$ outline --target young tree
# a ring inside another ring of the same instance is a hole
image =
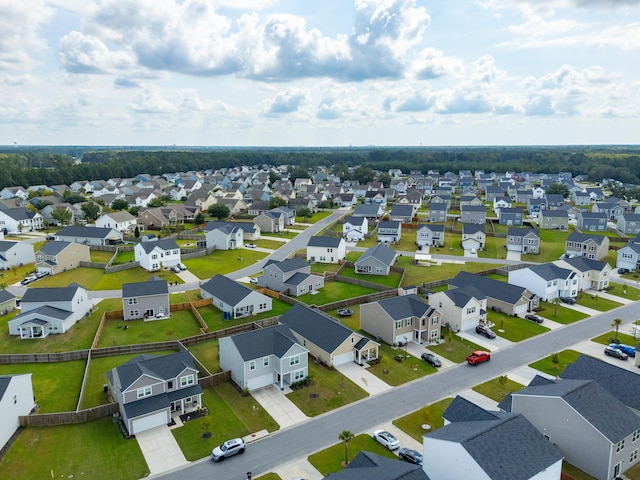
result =
[[[66,208],[62,207],[57,207],[52,210],[51,215],[52,218],[57,221],[59,225],[67,225],[71,222],[72,216],[72,212]]]
[[[161,197],[157,197],[152,199],[148,202],[147,206],[151,208],[161,207],[165,205],[165,203]]]
[[[288,202],[284,198],[277,196],[272,196],[269,202],[269,206],[271,209],[282,206],[287,206]]]
[[[205,217],[203,213],[202,212],[198,212],[194,219],[195,224],[200,225],[204,223],[205,221]]]
[[[615,327],[615,335],[614,339],[617,344],[618,341],[618,335],[619,327],[622,323],[622,320],[618,318],[615,318],[610,326]]]
[[[100,207],[96,202],[91,201],[86,203],[81,206],[81,208],[84,213],[86,219],[90,221],[95,221],[98,217],[100,213]]]
[[[339,436],[339,440],[344,442],[345,446],[345,460],[343,464],[348,465],[349,461],[348,456],[348,446],[350,441],[355,438],[353,433],[347,430],[345,430],[341,432]]]
[[[221,204],[214,204],[209,207],[208,212],[209,215],[220,220],[229,217],[230,212],[229,208],[225,205]]]
[[[113,201],[111,206],[114,211],[118,211],[125,210],[129,208],[129,204],[128,203],[125,199],[119,199],[116,199]]]
[[[297,212],[297,215],[303,219],[303,220],[311,218],[313,215],[313,214],[309,208],[303,207],[304,208],[300,208]]]
[[[137,224],[134,230],[134,236],[135,238],[139,238],[140,236],[140,230],[138,225]]]

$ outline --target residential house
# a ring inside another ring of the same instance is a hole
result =
[[[307,260],[311,263],[338,263],[344,259],[346,255],[346,243],[344,239],[340,237],[332,237],[324,235],[322,236],[312,236],[308,241],[306,250]]]
[[[5,234],[10,233],[19,233],[40,230],[44,227],[44,220],[41,214],[30,210],[24,207],[19,207],[2,210],[0,208],[0,231],[3,231]]]
[[[180,249],[174,239],[164,239],[162,240],[141,242],[135,245],[134,250],[135,261],[139,262],[141,267],[148,271],[158,271],[164,268],[168,268],[177,265],[181,260]]]
[[[114,400],[118,403],[120,418],[130,436],[135,435],[147,430],[169,424],[173,414],[179,415],[202,407],[202,389],[198,382],[198,371],[193,358],[187,349],[176,353],[162,356],[142,354],[107,372],[109,390]]]
[[[0,192],[0,199],[7,199],[14,198],[16,197],[25,200],[28,198],[29,194],[28,190],[27,190],[21,186],[13,186],[11,187],[4,187]]]
[[[540,212],[538,220],[539,228],[549,230],[568,230],[568,214],[566,211],[557,209],[555,210],[545,209]]]
[[[583,256],[595,260],[601,260],[607,256],[610,242],[607,236],[601,235],[572,232],[567,239],[566,242],[565,254],[569,256]]]
[[[533,193],[531,189],[519,188],[515,190],[514,201],[518,202],[519,203],[526,203],[528,206],[528,201],[533,198]]]
[[[597,202],[593,205],[592,210],[593,213],[601,213],[605,214],[608,220],[612,221],[616,221],[620,216],[624,214],[625,210],[623,206],[619,204],[612,201],[605,202]]]
[[[315,213],[317,211],[317,207],[314,203],[312,199],[308,198],[295,198],[289,200],[287,207],[297,213],[300,209],[305,208],[309,209],[310,211]]]
[[[378,243],[389,244],[396,243],[400,240],[402,232],[402,223],[399,221],[388,220],[384,220],[379,222],[377,231]]]
[[[106,228],[82,226],[68,226],[58,231],[56,235],[59,241],[80,243],[91,246],[103,246],[114,245],[122,243],[123,237],[122,233],[115,229],[111,228]]]
[[[310,266],[308,262],[301,258],[298,257],[281,261],[269,260],[264,266],[262,275],[257,277],[257,285],[261,287],[265,287],[279,292],[288,291],[288,295],[296,297],[306,293],[310,293],[318,290],[324,287],[324,277],[319,275],[310,274]]]
[[[449,290],[456,288],[464,288],[471,285],[486,297],[486,307],[495,311],[502,312],[512,316],[523,316],[530,312],[535,310],[539,305],[539,298],[533,293],[526,288],[490,278],[480,275],[463,272],[459,272],[455,277],[449,280],[448,286]]]
[[[468,286],[463,288],[456,288],[444,291],[434,293],[429,296],[429,304],[438,310],[441,314],[441,324],[456,332],[473,330],[477,325],[486,323],[487,305],[487,299],[484,294],[472,286]]]
[[[513,251],[526,254],[530,253],[535,254],[539,254],[540,239],[540,235],[538,230],[531,228],[525,228],[509,227],[507,234],[507,240],[506,247],[508,251]]]
[[[380,219],[384,212],[384,209],[377,204],[367,204],[369,205],[361,204],[357,204],[351,216],[358,217],[365,217],[371,222],[376,222]]]
[[[530,216],[535,216],[541,212],[541,211],[546,210],[547,206],[546,199],[542,198],[531,197],[527,199],[527,211]]]
[[[209,221],[204,228],[205,238],[205,244],[207,249],[215,248],[217,250],[231,250],[241,248],[244,243],[243,229],[231,222],[219,222]]]
[[[580,211],[581,210],[573,205],[565,203],[559,207],[558,206],[558,210],[567,212],[567,213],[569,220],[576,220],[578,215]]]
[[[259,240],[261,237],[261,228],[252,222],[233,222],[233,225],[241,229],[243,237],[243,244],[247,241],[251,242]]]
[[[8,270],[15,266],[16,267],[28,264],[35,262],[34,250],[33,245],[25,242],[17,242],[5,240],[0,240],[0,270]]]
[[[389,216],[390,220],[394,221],[398,221],[402,223],[411,223],[415,214],[415,207],[412,205],[408,205],[394,204],[390,212]]]
[[[170,316],[169,292],[167,281],[156,277],[152,277],[144,282],[127,283],[122,285],[122,304],[124,320],[163,318]]]
[[[396,178],[392,178],[390,182],[390,188],[394,189],[397,193],[399,195],[405,195],[409,187],[408,182],[406,178],[397,178],[397,175]]]
[[[574,205],[579,207],[582,206],[590,206],[592,201],[591,197],[590,196],[587,192],[579,191],[574,191],[572,194],[572,199],[574,203]]]
[[[533,198],[537,199],[541,199],[545,197],[546,192],[544,188],[543,187],[538,185],[534,185],[532,188]],[[545,204],[546,206],[546,201]]]
[[[3,316],[13,311],[17,308],[17,297],[5,289],[0,289],[0,315]]]
[[[212,305],[222,311],[224,319],[232,319],[241,318],[270,311],[272,310],[272,298],[256,291],[221,274],[217,274],[206,282],[200,286],[200,293],[202,298],[212,298]]]
[[[577,226],[580,230],[585,231],[607,231],[607,215],[604,213],[598,213],[582,211],[578,214],[577,221]]]
[[[112,228],[124,233],[133,233],[137,222],[136,218],[126,210],[111,212],[102,214],[95,222],[96,227],[108,228]]]
[[[442,427],[423,436],[423,470],[431,480],[466,479],[502,479],[561,480],[563,455],[536,427],[525,415],[485,410],[457,396],[445,411],[443,417],[455,419]]]
[[[216,200],[215,196],[211,192],[204,188],[201,188],[190,193],[187,197],[185,202],[185,206],[197,208],[198,211],[207,211],[209,207],[215,204]]]
[[[215,204],[221,205],[225,205],[229,210],[229,215],[233,217],[241,214],[248,211],[248,207],[244,200],[242,199],[224,197],[222,198],[216,198]]]
[[[269,201],[255,201],[249,205],[248,210],[248,214],[251,216],[256,216],[264,213],[271,210],[270,203]]]
[[[483,203],[480,197],[479,197],[475,194],[464,194],[460,196],[460,202],[459,200],[460,207],[467,205],[473,205],[478,206],[483,205]]]
[[[145,229],[152,229],[159,230],[165,227],[172,225],[172,221],[167,217],[161,207],[150,208],[140,211],[138,215],[137,222],[139,224]]]
[[[333,199],[333,204],[339,207],[344,208],[351,208],[357,203],[357,199],[353,193],[340,193],[335,195]]]
[[[365,480],[374,478],[377,480],[429,480],[429,478],[420,465],[417,465],[362,450],[349,463],[345,468],[337,472],[328,474],[324,479],[331,480]]]
[[[66,287],[60,288],[28,288],[21,301],[21,313],[8,322],[10,335],[16,335],[23,339],[44,338],[50,334],[62,334],[66,332],[78,321],[90,313],[92,306],[87,290],[77,284],[73,283]]]
[[[424,302],[421,298],[414,294],[410,294],[362,304],[360,306],[360,329],[378,339],[378,338],[390,345],[403,344],[411,341],[421,344],[427,342],[438,342],[440,338],[441,314],[433,307]]]
[[[20,426],[20,417],[29,415],[36,407],[35,398],[33,390],[31,373],[23,373],[25,374],[0,375],[0,450],[4,450],[4,448]]]
[[[291,225],[295,223],[295,219],[296,213],[295,211],[287,207],[283,206],[279,206],[269,210],[278,213],[284,213],[284,223],[285,227]]]
[[[522,226],[524,217],[523,211],[521,207],[515,207],[513,208],[500,208],[498,216],[500,225],[515,226]]]
[[[433,204],[440,203],[445,203],[448,210],[449,209],[451,208],[451,195],[442,193],[440,194],[435,194],[431,196],[430,201],[430,208],[432,208]]]
[[[265,328],[220,338],[219,343],[219,355],[221,368],[225,371],[230,371],[233,382],[241,388],[251,391],[274,384],[281,390],[305,379],[308,375],[308,350],[297,342],[294,335],[285,324],[272,327]]]
[[[638,463],[637,443],[640,438],[640,417],[596,381],[567,379],[549,380],[543,383],[539,382],[512,393],[508,405],[508,411],[522,414],[559,449],[569,463],[595,478],[602,479],[616,478]]]
[[[445,245],[445,232],[443,224],[419,224],[416,233],[416,243],[419,249],[432,246],[441,247]]]
[[[443,202],[439,203],[431,203],[429,207],[429,222],[441,223],[445,223],[447,220],[447,215],[448,211],[447,208],[447,204]]]
[[[578,281],[577,274],[571,270],[560,267],[552,263],[544,263],[546,264],[533,265],[520,269],[510,271],[508,275],[508,283],[514,285],[526,288],[537,295],[544,301],[551,302],[560,297],[576,297],[578,293]]]
[[[640,265],[640,243],[629,243],[617,251],[617,255],[616,268],[625,268],[631,271],[636,271]]]
[[[477,250],[482,250],[486,241],[485,224],[463,223],[462,226],[462,238],[461,245],[466,250],[476,249]]]
[[[566,268],[575,272],[578,279],[578,287],[580,291],[589,289],[599,291],[605,289],[609,286],[611,267],[607,262],[599,261],[581,256],[576,257],[564,258],[556,261],[553,263],[563,268]]]
[[[356,242],[364,239],[366,234],[368,233],[368,219],[365,217],[358,217],[348,216],[344,218],[344,223],[342,224],[343,230],[343,238],[345,238],[347,242]]]
[[[498,216],[503,209],[511,208],[511,197],[503,196],[505,197],[494,198],[493,201],[493,210]]]
[[[629,235],[637,235],[640,231],[640,214],[634,213],[624,213],[618,217],[617,222],[617,229],[623,233]]]
[[[316,360],[330,367],[336,367],[347,363],[354,362],[361,364],[378,358],[378,343],[359,333],[352,330],[318,309],[313,309],[301,303],[297,303],[280,317],[279,321],[291,330],[299,344],[306,348]]]
[[[254,217],[254,223],[259,226],[262,231],[270,233],[275,233],[283,231],[285,225],[284,221],[285,217],[284,213],[280,212],[268,211]]]
[[[62,273],[68,270],[76,268],[83,262],[90,262],[90,247],[87,245],[73,242],[57,241],[48,241],[40,250],[35,253],[35,264],[37,272],[45,272],[51,275]]]
[[[485,202],[489,203],[493,203],[495,199],[500,199],[506,196],[507,192],[505,188],[500,186],[487,186],[485,189]]]
[[[403,194],[399,194],[398,198],[395,203],[398,205],[413,205],[417,209],[421,207],[424,193],[414,188],[410,188]]]
[[[356,260],[354,267],[357,274],[387,275],[390,273],[391,267],[395,262],[397,253],[396,251],[383,244],[379,244],[369,248]]]
[[[365,192],[364,199],[364,204],[375,204],[380,205],[383,209],[386,208],[387,202],[387,196],[385,190],[381,189],[377,190],[369,190]]]
[[[465,205],[461,207],[461,213],[460,222],[468,224],[484,224],[486,221],[486,210],[484,206]]]

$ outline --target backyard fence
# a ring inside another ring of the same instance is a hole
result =
[[[118,413],[118,403],[110,403],[103,405],[74,412],[66,412],[48,413],[24,416],[19,416],[19,423],[21,427],[49,426],[58,425],[82,423],[109,416]]]

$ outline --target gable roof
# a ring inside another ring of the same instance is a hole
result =
[[[473,223],[462,223],[462,231],[463,235],[472,235],[478,233],[485,233],[485,224],[483,223],[479,224]]]
[[[583,243],[584,242],[590,240],[597,244],[597,245],[601,245],[607,237],[603,235],[595,235],[576,232],[572,232],[569,236],[566,241],[568,242],[570,241]]]
[[[152,277],[146,281],[142,282],[127,283],[122,285],[122,297],[126,298],[156,295],[168,295],[168,281],[159,279],[156,277]]]
[[[390,215],[395,216],[393,215],[408,216],[412,216],[414,212],[414,208],[413,205],[394,204],[394,205],[391,210]]]
[[[344,223],[348,223],[354,226],[363,226],[365,221],[366,221],[366,217],[360,217],[348,216],[344,218]]]
[[[331,480],[429,480],[429,478],[423,470],[421,466],[390,458],[366,451],[360,451],[344,470],[327,475],[324,479]]]
[[[231,305],[235,305],[254,291],[250,288],[235,281],[221,274],[217,274],[202,285],[201,288],[213,296]]]
[[[539,239],[540,237],[539,231],[537,229],[521,227],[509,227],[507,234],[509,236],[527,236],[532,235]]]
[[[532,265],[527,268],[531,271],[540,277],[547,281],[557,279],[566,279],[575,274],[572,271],[558,266],[552,263],[544,263],[546,264]]]
[[[494,420],[502,417],[501,412],[486,410],[472,402],[459,395],[457,395],[447,408],[443,414],[442,417],[450,422],[473,421],[479,421]]]
[[[324,235],[322,236],[314,236],[310,237],[307,246],[310,247],[337,248],[338,248],[343,240],[341,237],[332,237]]]
[[[425,313],[429,314],[433,313],[435,309],[423,301],[416,294],[398,296],[376,302],[395,320],[398,320],[413,317],[422,317]]]
[[[163,239],[161,240],[154,241],[140,242],[139,244],[146,254],[150,253],[157,247],[158,249],[166,251],[167,250],[179,249],[179,247],[174,239]]]
[[[117,231],[112,228],[100,227],[74,226],[69,226],[64,228],[57,233],[58,236],[94,238],[110,238],[111,234],[114,233],[113,237],[121,238]]]
[[[370,258],[374,258],[386,265],[392,265],[396,257],[397,253],[396,251],[383,244],[379,244],[369,248],[356,260],[355,264],[360,264],[369,259]]]
[[[277,268],[283,272],[288,272],[298,270],[302,268],[309,267],[309,263],[301,257],[295,257],[293,258],[280,261],[274,260],[268,260],[265,264],[263,268],[265,268],[270,265],[273,265]]]
[[[445,295],[453,302],[455,306],[461,308],[467,305],[471,299],[476,299],[478,302],[486,298],[486,295],[473,286],[469,285],[464,287],[447,290],[442,292]]]
[[[501,300],[509,304],[514,304],[522,299],[526,292],[526,288],[519,286],[496,280],[480,275],[463,272],[459,272],[454,278],[449,281],[449,285],[457,288],[464,287],[471,285],[477,288],[485,296]],[[534,294],[530,294],[528,298],[534,296]]]
[[[52,256],[57,255],[69,246],[73,244],[72,242],[60,241],[50,241],[43,245],[39,252],[45,255]]]
[[[578,256],[576,257],[568,258],[561,260],[564,262],[579,271],[583,272],[587,272],[593,270],[601,272],[606,268],[607,262],[590,259],[584,256]]]
[[[50,302],[71,301],[79,289],[85,289],[74,282],[66,287],[31,288],[27,289],[22,299],[22,303],[37,302],[42,302],[46,303]]]
[[[160,356],[147,354],[139,355],[119,366],[114,368],[120,380],[121,391],[124,391],[143,375],[148,375],[163,380],[168,380],[174,378],[186,368],[197,370],[194,363],[193,358],[188,351],[183,351],[172,354]]]
[[[0,304],[7,302],[16,298],[18,298],[6,289],[2,289],[1,291],[0,289]]]
[[[293,334],[289,328],[285,325],[278,325],[271,327],[255,330],[234,335],[230,337],[244,361],[252,360],[270,355],[274,355],[280,359],[291,347],[297,343]]]
[[[380,208],[378,204],[358,204],[355,208],[352,215],[355,216],[365,216],[369,217],[372,216],[379,216],[379,208]]]

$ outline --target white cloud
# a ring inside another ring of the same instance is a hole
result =
[[[73,31],[61,38],[58,58],[63,68],[69,72],[78,73],[106,73],[119,70],[123,70],[135,67],[135,61],[128,53],[121,51],[111,52],[104,43],[96,37],[88,36],[76,31]]]
[[[46,42],[39,31],[40,27],[49,20],[53,12],[44,0],[17,1],[13,0],[0,0],[0,59],[0,70],[13,71],[32,68],[41,61],[39,56],[47,49]]]
[[[263,116],[279,117],[299,112],[304,105],[308,102],[309,98],[307,91],[295,87],[291,87],[284,91],[279,93],[272,99],[263,102]]]
[[[153,114],[164,114],[176,112],[176,106],[168,100],[164,99],[158,87],[154,85],[146,85],[143,90],[133,100],[130,106],[136,113]]]
[[[464,66],[462,60],[450,56],[446,56],[441,50],[431,47],[423,49],[419,54],[418,59],[412,64],[413,76],[422,79],[431,79],[446,76],[461,76],[464,72]]]

